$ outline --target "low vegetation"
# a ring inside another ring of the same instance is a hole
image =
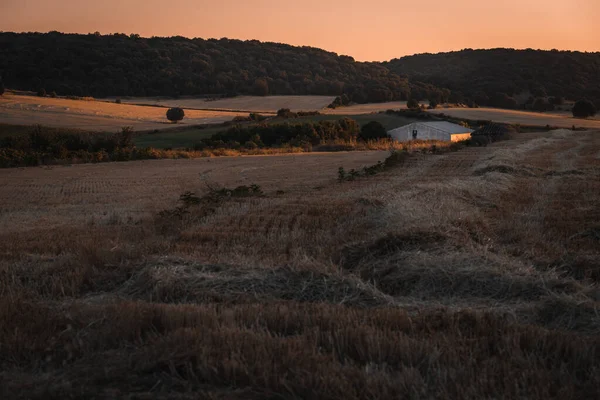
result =
[[[589,100],[584,99],[576,102],[573,107],[572,112],[574,117],[583,118],[587,118],[596,115],[597,109],[595,105]]]

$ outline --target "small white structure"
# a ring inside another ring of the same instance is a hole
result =
[[[473,130],[462,126],[445,121],[436,121],[432,122],[417,122],[388,131],[388,134],[395,140],[402,142],[413,140],[427,140],[450,141],[454,142],[469,139]]]

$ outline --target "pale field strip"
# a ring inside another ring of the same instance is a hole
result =
[[[174,126],[166,118],[166,109],[159,107],[148,107],[125,104],[120,104],[98,101],[73,100],[57,98],[44,98],[33,96],[27,96],[7,94],[0,96],[0,123],[19,125],[27,125],[40,124],[45,126],[75,128],[97,131],[115,131],[125,126],[131,126],[137,130],[164,129]],[[230,121],[236,116],[247,115],[247,113],[237,112],[185,110],[186,117],[178,126],[219,123]]]
[[[574,118],[565,112],[553,112],[541,113],[526,111],[491,108],[440,108],[433,110],[428,110],[428,112],[438,114],[442,113],[453,117],[474,120],[490,120],[496,122],[515,124],[542,126],[549,125],[553,127],[566,128],[570,128],[573,126],[591,129],[600,129],[600,120],[594,118],[586,119]]]
[[[249,112],[270,113],[275,113],[282,108],[288,108],[292,111],[317,111],[325,108],[334,101],[335,96],[293,96],[242,96],[213,100],[187,98],[177,99],[165,99],[153,97],[141,97],[122,99],[122,103],[144,105],[149,105],[165,107],[178,107],[190,109],[209,110],[229,110]]]

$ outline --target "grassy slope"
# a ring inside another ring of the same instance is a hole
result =
[[[202,139],[209,137],[228,128],[226,127],[212,127],[200,129],[196,128],[183,129],[175,131],[160,131],[156,133],[147,133],[136,137],[135,142],[138,147],[173,148],[181,148],[192,147]],[[361,115],[324,115],[305,117],[287,120],[278,119],[278,118],[269,121],[266,123],[282,123],[286,122],[293,123],[309,122],[327,120],[338,120],[345,117],[355,119],[359,124],[363,125],[374,120],[381,122],[388,130],[413,122],[413,120],[393,115],[379,114],[363,114]]]
[[[237,171],[211,160],[207,170],[247,184],[267,182],[265,197],[236,199],[193,209],[184,219],[133,217],[117,208],[95,220],[72,220],[59,229],[38,223],[0,237],[0,379],[6,398],[123,398],[132,393],[140,398],[187,399],[202,396],[215,399],[311,398],[337,399],[404,398],[479,399],[483,398],[578,399],[600,397],[600,291],[598,233],[600,217],[599,142],[596,132],[522,134],[518,139],[444,155],[414,157],[403,167],[370,178],[336,184],[334,167],[319,168],[318,156],[305,156],[282,170],[281,161],[292,158],[239,158],[256,162]],[[146,200],[135,196],[152,181],[124,185],[121,175],[93,173],[105,165],[72,167],[98,178],[105,177],[106,185],[90,185],[96,193],[131,191],[130,202],[138,200],[140,210],[157,203],[173,209],[178,194],[184,190],[206,191],[196,174],[167,197],[157,194]],[[60,176],[63,169],[51,170],[26,169],[6,175],[1,195],[13,195],[15,186],[31,192],[31,197],[17,196],[24,213],[34,213],[47,198],[35,190],[35,176],[21,180],[31,173]],[[77,186],[77,180],[68,180],[61,191],[54,180],[53,196],[61,196],[61,208],[71,204],[102,214],[103,205],[80,199],[90,193]],[[176,162],[139,163],[142,169],[155,165],[154,184],[172,183],[178,175]],[[4,218],[19,220],[19,214],[6,211]]]

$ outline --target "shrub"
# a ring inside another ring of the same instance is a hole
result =
[[[369,140],[374,140],[389,137],[385,128],[382,124],[377,121],[371,121],[362,127],[360,133],[359,138],[366,141]]]
[[[574,117],[581,118],[587,118],[596,114],[597,110],[594,104],[590,101],[586,99],[583,99],[576,102],[573,107],[572,112]]]
[[[43,88],[42,88],[38,90],[37,95],[40,97],[46,97],[47,94],[45,89]]]
[[[288,108],[282,108],[277,111],[277,116],[283,118],[295,118],[299,115],[293,112]]]
[[[57,97],[57,93],[54,91],[53,90],[50,94],[51,99],[52,98],[56,98]]]
[[[537,97],[533,102],[532,107],[533,110],[541,112],[554,110],[554,106],[552,103],[541,97]]]
[[[429,107],[430,109],[434,109],[438,106],[438,102],[436,100],[432,99],[430,99],[429,102]]]
[[[122,102],[120,98],[117,98],[115,101],[116,104],[121,104],[121,102]]]
[[[176,123],[184,118],[185,114],[183,109],[178,107],[174,107],[176,108],[171,108],[167,111],[166,115],[168,120],[172,122]]]
[[[407,108],[412,109],[417,109],[420,107],[419,103],[416,99],[412,98],[407,101]]]

